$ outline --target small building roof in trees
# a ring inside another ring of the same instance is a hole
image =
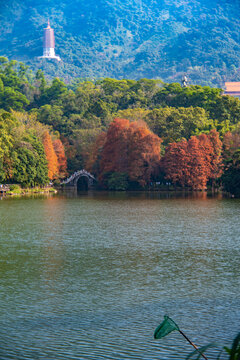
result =
[[[226,95],[230,95],[240,97],[240,82],[225,82],[225,90],[224,94]]]

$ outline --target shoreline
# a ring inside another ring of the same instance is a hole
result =
[[[33,188],[28,188],[24,189],[19,187],[19,188],[2,192],[0,192],[0,198],[9,198],[19,196],[19,197],[23,196],[34,195],[52,195],[61,194],[59,195],[66,194],[77,194],[81,195],[82,194],[93,193],[106,194],[104,193],[119,194],[139,194],[143,193],[147,194],[164,195],[168,195],[171,197],[186,197],[190,196],[197,197],[210,197],[233,198],[238,198],[223,191],[217,191],[213,192],[209,190],[201,191],[181,189],[173,190],[175,189],[157,189],[159,190],[154,189],[138,190],[140,189],[134,190],[119,191],[107,190],[100,190],[92,189],[85,191],[75,191],[72,189],[63,189],[58,187],[56,188],[52,187],[48,188],[41,188],[37,187]]]

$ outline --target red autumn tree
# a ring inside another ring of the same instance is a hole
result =
[[[149,130],[144,122],[131,122],[125,119],[115,119],[110,125],[106,136],[106,140],[103,147],[102,156],[100,164],[100,174],[99,178],[103,180],[104,174],[110,172],[127,173],[130,180],[138,182],[141,186],[145,186],[150,180],[151,176],[159,165],[160,157],[160,151],[161,139],[156,135],[155,135]]]
[[[184,140],[178,143],[173,143],[168,145],[163,161],[163,167],[166,173],[166,178],[173,182],[175,185],[179,184],[183,187],[189,187],[194,190],[201,190],[206,189],[207,182],[210,180],[215,181],[221,174],[222,164],[221,151],[222,145],[218,133],[214,130],[209,133],[209,135],[202,134],[197,137],[193,135],[188,142]]]
[[[54,150],[54,149],[51,137],[48,131],[45,131],[43,134],[43,144],[47,161],[48,163],[48,176],[50,180],[52,180],[58,176],[58,172],[59,166],[57,156]]]
[[[123,119],[115,119],[110,125],[107,134],[105,143],[103,149],[100,170],[101,175],[108,172],[128,172],[128,143],[129,127],[130,123],[129,120]]]
[[[210,172],[209,165],[210,165],[204,146],[202,146],[201,141],[196,136],[192,136],[189,140],[187,145],[188,165],[188,173],[185,180],[187,186],[194,190],[199,190],[206,189],[206,186]]]
[[[189,173],[189,169],[187,157],[187,141],[183,140],[185,141],[170,143],[166,149],[164,157],[162,161],[163,167],[166,174],[166,179],[171,181],[175,185],[179,183],[183,188],[186,183],[186,177]]]
[[[53,141],[53,146],[55,153],[57,157],[58,163],[58,174],[60,178],[62,178],[66,176],[67,172],[67,159],[66,159],[64,147],[60,139],[57,139]]]

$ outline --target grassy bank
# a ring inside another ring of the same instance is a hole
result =
[[[57,190],[52,187],[39,187],[27,188],[23,188],[19,185],[15,185],[15,184],[9,186],[9,190],[4,194],[9,195],[18,195],[37,194],[44,194],[53,193],[57,193]]]

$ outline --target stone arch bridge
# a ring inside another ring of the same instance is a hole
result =
[[[84,169],[77,171],[74,173],[69,177],[63,181],[62,180],[61,185],[65,185],[67,187],[71,187],[75,189],[78,189],[79,181],[80,180],[84,179],[87,186],[87,189],[92,188],[93,188],[97,181],[95,177]]]

